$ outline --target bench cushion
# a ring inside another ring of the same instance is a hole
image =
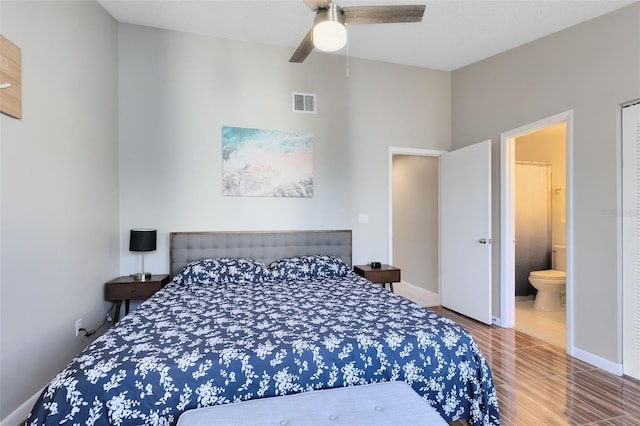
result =
[[[290,426],[303,425],[307,426],[322,425],[403,425],[407,426],[418,425],[447,425],[443,418],[405,382],[395,381],[306,392],[283,396],[257,399],[190,410],[182,414],[178,421],[177,426],[285,425]]]

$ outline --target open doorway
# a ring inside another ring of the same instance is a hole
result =
[[[389,262],[400,269],[402,281],[394,285],[395,292],[423,306],[434,306],[439,304],[438,289],[439,276],[438,267],[438,157],[445,151],[390,147],[389,155]]]
[[[570,111],[513,130],[502,135],[501,140],[502,155],[501,160],[501,246],[503,255],[501,261],[501,326],[512,327],[572,352],[572,319],[571,227],[572,212],[571,207],[571,127],[572,113]]]
[[[566,122],[561,122],[515,138],[515,198],[515,255],[514,259],[515,277],[515,329],[564,349],[566,345],[566,312],[565,307],[566,261]]]

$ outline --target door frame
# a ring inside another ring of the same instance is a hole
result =
[[[619,306],[621,307],[619,315],[621,342],[622,364],[620,370],[613,373],[620,375],[626,374],[634,378],[639,378],[640,370],[630,367],[638,357],[634,355],[630,355],[633,351],[633,341],[640,342],[631,336],[638,336],[640,322],[633,325],[627,324],[634,312],[640,312],[640,306],[631,306],[633,298],[624,298],[631,293],[634,282],[633,277],[635,264],[629,251],[633,251],[628,241],[630,233],[622,234],[625,227],[637,213],[632,211],[633,203],[628,203],[630,196],[625,185],[627,178],[626,174],[628,170],[623,167],[623,160],[627,145],[634,142],[626,140],[628,136],[625,126],[625,108],[633,108],[640,107],[640,98],[621,104],[618,112],[621,125],[621,133],[617,164],[620,170],[618,180],[618,235],[620,255],[618,259],[619,279]],[[636,176],[640,173],[637,169]],[[640,303],[637,298],[636,304]],[[636,227],[636,231],[640,229]]]
[[[514,201],[515,179],[515,148],[514,144],[516,138],[552,125],[566,122],[566,177],[567,181],[566,200],[567,230],[566,273],[566,334],[567,338],[566,345],[567,353],[572,356],[574,352],[573,325],[573,226],[574,222],[573,217],[573,109],[533,122],[501,134],[500,143],[501,154],[500,167],[500,229],[501,233],[500,242],[500,316],[498,325],[502,327],[511,328],[515,326],[515,248],[515,205]]]
[[[409,155],[418,156],[439,157],[448,151],[444,150],[424,149],[416,148],[396,147],[390,146],[388,149],[388,260],[390,264],[393,264],[393,155]]]

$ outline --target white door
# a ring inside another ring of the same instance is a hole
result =
[[[490,325],[492,314],[491,297],[491,141],[485,141],[444,154],[440,158],[440,236],[441,302],[442,306]]]
[[[622,214],[623,242],[623,372],[627,375],[640,380],[640,195],[640,103],[623,109],[623,164],[622,168],[623,176],[623,210]]]

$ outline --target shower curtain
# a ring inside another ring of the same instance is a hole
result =
[[[527,281],[530,271],[551,269],[551,190],[550,183],[551,165],[546,163],[515,162],[515,240],[515,296],[526,296],[536,294],[536,289]]]

